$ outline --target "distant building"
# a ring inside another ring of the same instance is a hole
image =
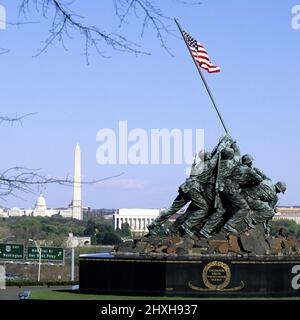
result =
[[[98,209],[93,209],[89,208],[89,211],[87,213],[89,217],[104,217],[105,219],[105,216],[113,216],[115,214],[116,210],[117,209],[108,209],[104,208]]]
[[[277,212],[274,218],[273,219],[274,221],[287,220],[295,221],[296,223],[300,225],[300,207],[278,207],[277,210]]]
[[[0,208],[0,218],[7,218],[8,216],[8,211],[3,208]]]
[[[55,209],[49,209],[47,208],[45,198],[44,199],[43,195],[40,195],[37,200],[36,203],[35,207],[32,213],[32,216],[51,217],[51,216],[59,214],[59,210]]]
[[[19,217],[24,215],[21,213],[21,209],[19,208],[14,207],[9,210],[8,211],[8,216],[11,217]]]
[[[49,217],[51,217],[55,215],[60,215],[65,218],[72,218],[72,207],[60,209],[51,209],[47,208],[45,198],[44,199],[43,195],[40,195],[37,200],[36,203],[34,210],[32,212],[32,216]]]
[[[29,216],[30,217],[51,217],[55,215],[60,215],[65,218],[72,218],[72,207],[66,208],[51,209],[47,208],[46,201],[43,195],[41,194],[37,199],[34,208],[28,209],[14,207],[10,209],[0,209],[0,218],[19,217]]]
[[[7,216],[8,217],[17,217],[28,216],[32,216],[33,210],[34,209],[26,209],[14,207],[15,208],[8,209],[6,210]]]
[[[147,226],[150,224],[160,215],[161,209],[117,209],[113,216],[114,226],[114,230],[121,229],[123,224],[128,223],[130,227],[132,232],[138,234],[144,234],[148,232]]]
[[[45,199],[41,193],[40,195],[37,199],[34,212],[33,215],[36,216],[44,216],[48,215],[47,210],[48,212]]]

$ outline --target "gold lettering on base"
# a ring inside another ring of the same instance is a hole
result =
[[[189,288],[195,291],[238,291],[242,290],[246,285],[242,282],[240,286],[232,288],[228,288],[231,282],[232,276],[231,269],[226,263],[218,261],[214,261],[206,265],[207,266],[203,269],[202,278],[203,282],[206,288],[201,288],[193,285],[192,280],[189,284]]]

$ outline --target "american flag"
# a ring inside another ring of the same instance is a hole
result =
[[[188,34],[187,32],[183,31],[184,36],[186,40],[192,54],[195,59],[200,66],[202,68],[206,70],[210,73],[216,73],[221,71],[220,67],[213,65],[204,46]]]

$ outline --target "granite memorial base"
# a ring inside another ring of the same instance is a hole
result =
[[[177,258],[153,258],[129,256],[119,256],[97,254],[93,255],[85,255],[80,257],[80,292],[92,293],[126,295],[169,296],[198,297],[291,297],[300,296],[300,256],[286,257],[269,257],[233,258],[218,256],[212,256]]]

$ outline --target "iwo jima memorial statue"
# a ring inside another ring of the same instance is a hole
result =
[[[200,162],[194,162],[190,176],[179,188],[178,195],[169,209],[162,211],[159,217],[148,227],[149,233],[141,239],[125,242],[115,248],[113,255],[102,255],[82,256],[80,260],[80,290],[119,293],[199,296],[206,295],[252,295],[256,296],[263,295],[295,296],[300,294],[300,245],[297,239],[281,231],[272,236],[270,222],[275,215],[280,193],[284,194],[288,188],[283,181],[275,182],[262,171],[253,165],[254,159],[250,154],[242,155],[236,141],[229,135],[223,119],[201,70],[205,69],[210,73],[219,72],[220,68],[212,64],[204,47],[181,28],[177,20],[175,20],[197,68],[226,133],[211,152],[201,151],[199,155]],[[187,205],[185,213],[180,215],[172,225],[169,220]]]

